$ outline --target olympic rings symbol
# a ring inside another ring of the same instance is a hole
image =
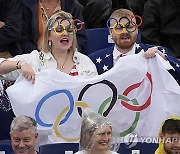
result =
[[[75,32],[79,31],[83,28],[84,22],[83,22],[79,19],[74,19],[72,23],[69,19],[60,19],[62,20],[55,18],[50,18],[48,21],[48,30],[56,32],[59,35],[61,35],[65,33],[65,31],[69,34],[75,34]],[[63,21],[67,21],[68,22],[68,26],[65,27],[62,23]],[[55,24],[55,28],[54,26]]]
[[[124,91],[122,95],[117,95],[117,89],[115,85],[111,82],[106,80],[103,80],[93,84],[89,84],[84,87],[80,92],[79,94],[78,101],[74,102],[73,96],[69,90],[56,90],[49,93],[44,96],[39,102],[36,108],[35,113],[35,117],[39,125],[45,127],[52,127],[57,137],[58,137],[66,141],[71,142],[78,141],[80,137],[72,138],[68,138],[62,135],[58,129],[58,126],[63,124],[68,120],[71,115],[73,111],[74,107],[76,107],[79,115],[81,116],[82,114],[82,108],[84,108],[91,107],[86,103],[81,101],[85,93],[89,88],[98,84],[104,84],[110,87],[113,93],[112,97],[110,97],[103,101],[98,110],[98,113],[106,117],[110,112],[114,106],[118,99],[119,101],[120,99],[120,104],[125,108],[132,111],[135,111],[136,113],[134,120],[129,128],[123,131],[124,132],[119,132],[119,135],[122,137],[134,131],[138,123],[140,115],[140,111],[141,111],[147,108],[151,103],[152,88],[153,86],[151,75],[148,73],[145,75],[150,83],[150,92],[149,96],[145,102],[145,103],[139,106],[138,107],[139,103],[138,102],[135,98],[131,100],[127,97],[129,93],[135,89],[140,87],[142,84],[144,80],[138,83],[134,84],[130,86]],[[48,123],[43,122],[41,118],[40,117],[40,112],[42,107],[49,98],[60,93],[65,93],[69,100],[69,106],[66,107],[60,112],[55,121],[54,124]],[[133,105],[132,105],[127,102],[132,102]]]
[[[119,34],[124,33],[125,30],[130,33],[134,32],[140,25],[141,27],[142,22],[142,18],[138,15],[135,15],[131,17],[130,16],[130,20],[128,17],[124,16],[122,17],[118,20],[115,18],[109,18],[106,23],[106,24],[108,28],[109,29],[113,29],[115,33]],[[136,19],[139,23],[140,24],[136,24]],[[114,23],[113,26],[109,26],[113,23]],[[123,21],[126,21],[126,23],[123,23]]]

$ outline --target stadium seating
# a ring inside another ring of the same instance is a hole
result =
[[[0,143],[0,154],[11,154],[13,150],[12,151],[11,142],[10,140],[1,140]]]
[[[58,143],[54,144],[49,144],[40,146],[40,154],[72,154],[78,151],[79,145],[78,143]],[[134,146],[128,145],[123,143],[122,145],[121,143],[118,153],[123,154],[153,154],[158,146],[158,144],[154,143],[135,143]]]
[[[79,144],[77,143],[57,143],[55,144],[51,144],[41,145],[39,149],[40,154],[72,154],[78,151],[79,147]]]
[[[88,55],[98,50],[106,48],[112,46],[114,43],[109,34],[109,29],[107,28],[95,28],[93,29],[88,29],[86,30],[87,38],[87,47],[85,53],[87,55]],[[137,41],[135,42],[139,43],[141,42],[141,38],[140,29],[138,32]]]
[[[115,43],[111,42],[113,43],[110,43],[110,37],[108,41],[108,38],[109,32],[108,28],[95,28],[93,29],[88,29],[86,30],[87,38],[87,50],[86,48],[85,54],[88,55],[98,50],[112,46]],[[108,42],[109,40],[109,44]]]

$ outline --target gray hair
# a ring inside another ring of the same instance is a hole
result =
[[[93,145],[91,144],[92,138],[93,135],[96,130],[103,127],[104,126],[109,126],[112,130],[112,124],[104,117],[99,114],[94,112],[95,111],[89,110],[89,111],[87,110],[84,112],[86,115],[83,114],[83,118],[81,127],[80,140],[80,150],[89,150],[91,149]],[[90,112],[86,114],[85,112]]]
[[[37,133],[37,123],[35,119],[28,116],[17,116],[19,117],[15,117],[12,122],[10,128],[10,133],[12,133],[14,131],[21,131],[29,129],[33,129],[31,130],[35,133]]]

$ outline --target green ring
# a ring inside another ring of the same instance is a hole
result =
[[[123,137],[127,135],[128,134],[129,134],[134,131],[136,127],[140,116],[140,112],[136,112],[136,115],[134,120],[132,124],[129,128],[124,131],[119,133],[120,137]],[[110,101],[112,97],[107,98],[104,102],[103,100],[103,102],[100,106],[98,110],[98,113],[102,115],[103,113],[103,111],[106,106]],[[134,105],[139,105],[137,100],[135,99],[131,100],[126,97],[122,95],[118,95],[118,99],[120,99],[127,102],[127,101],[131,101],[133,104]]]

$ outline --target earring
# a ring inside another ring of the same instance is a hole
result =
[[[52,46],[52,41],[50,40],[48,40],[48,45],[50,49]]]

